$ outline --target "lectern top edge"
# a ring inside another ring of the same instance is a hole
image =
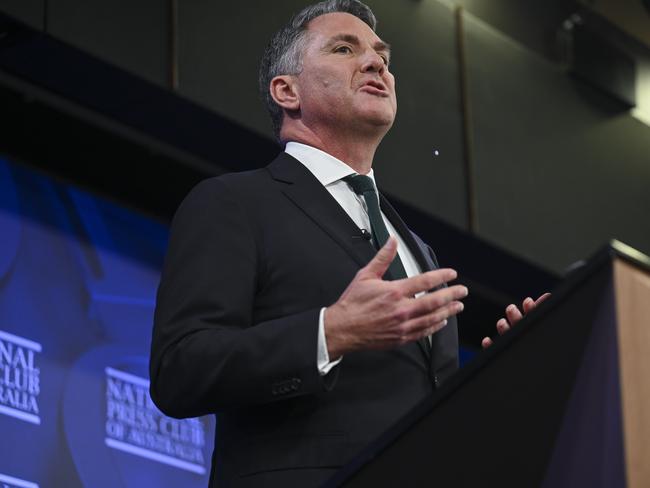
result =
[[[647,270],[650,271],[650,257],[630,246],[620,241],[613,239],[606,248],[610,248],[610,252],[623,259]]]

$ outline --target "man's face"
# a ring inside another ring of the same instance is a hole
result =
[[[395,80],[388,68],[389,48],[368,25],[355,16],[345,13],[333,13],[320,16],[310,22],[308,28],[308,41],[302,59],[302,72],[296,77],[301,116],[306,125],[313,128],[325,126],[330,131],[345,130],[348,134],[352,131],[373,131],[382,135],[392,126],[396,112]]]

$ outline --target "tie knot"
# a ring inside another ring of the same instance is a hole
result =
[[[364,175],[351,175],[344,178],[343,177],[343,181],[346,181],[351,187],[356,194],[362,195],[367,192],[376,192],[373,180],[369,177]]]

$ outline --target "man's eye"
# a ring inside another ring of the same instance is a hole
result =
[[[381,55],[380,57],[382,58],[385,65],[388,66],[389,64],[389,60],[387,56]]]
[[[351,48],[348,46],[339,46],[334,49],[334,52],[347,54],[352,52]]]

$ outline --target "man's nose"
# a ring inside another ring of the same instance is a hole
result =
[[[383,58],[374,50],[369,50],[364,56],[362,63],[362,72],[376,72],[382,75],[386,67],[386,65]]]

